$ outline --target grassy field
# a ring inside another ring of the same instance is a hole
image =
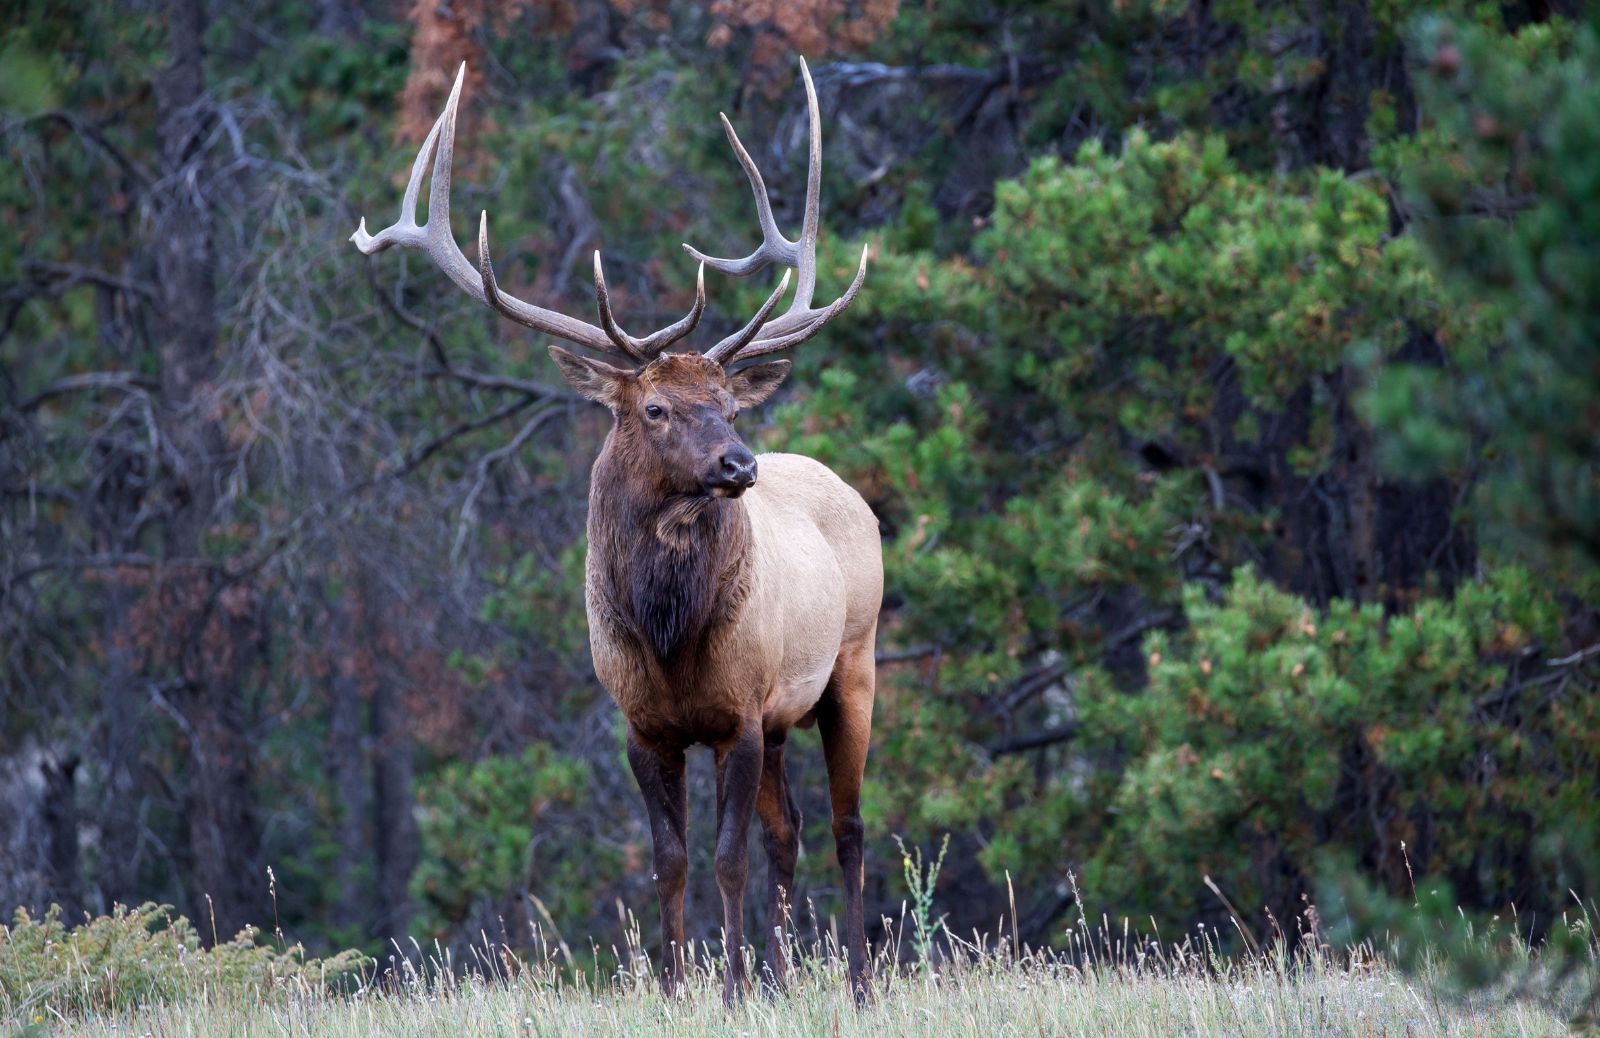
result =
[[[873,1006],[858,1011],[847,996],[838,960],[816,957],[804,959],[798,978],[785,995],[757,994],[734,1011],[723,1010],[715,970],[703,964],[685,998],[663,999],[642,967],[604,980],[558,980],[554,970],[533,969],[493,981],[414,978],[398,990],[329,996],[316,980],[299,977],[269,992],[222,994],[203,986],[172,1002],[63,1016],[44,1003],[13,1019],[20,1035],[217,1036],[412,1036],[543,1035],[914,1036],[920,1038],[962,1035],[1291,1036],[1300,1035],[1445,1036],[1558,1035],[1566,1030],[1558,1016],[1528,1003],[1498,999],[1464,1003],[1359,955],[1352,960],[1263,958],[1243,963],[1180,951],[1142,959],[1136,950],[1121,960],[1075,965],[1059,955],[961,954],[961,961],[943,961],[936,969],[880,970]]]
[[[517,956],[485,939],[464,967],[440,949],[397,948],[384,973],[354,953],[313,961],[278,934],[246,933],[208,948],[192,925],[163,906],[145,905],[67,926],[55,912],[37,919],[22,913],[0,931],[0,1038],[40,1038],[45,1035],[188,1036],[417,1036],[668,1035],[709,1036],[1119,1036],[1553,1036],[1569,1032],[1565,1023],[1600,996],[1600,961],[1586,914],[1574,926],[1581,939],[1572,971],[1513,937],[1514,961],[1497,989],[1520,988],[1525,997],[1451,995],[1444,977],[1461,972],[1432,967],[1404,975],[1362,946],[1336,954],[1321,943],[1320,930],[1301,931],[1294,955],[1278,932],[1262,951],[1225,956],[1214,932],[1200,928],[1175,943],[1154,941],[1104,919],[1095,927],[1084,915],[1061,933],[1064,947],[1036,953],[1001,939],[963,941],[930,919],[923,895],[877,947],[873,1004],[858,1010],[845,988],[843,964],[827,931],[790,951],[797,968],[786,992],[757,991],[732,1011],[721,1006],[721,966],[710,947],[695,946],[688,992],[670,1000],[660,993],[635,920],[629,918],[622,952],[594,948],[581,959],[558,937],[538,932],[539,951]],[[1469,934],[1483,951],[1506,943]],[[1254,950],[1257,940],[1240,924],[1237,937]]]
[[[963,970],[944,976],[899,978],[882,985],[874,1006],[858,1012],[831,977],[811,977],[786,996],[752,998],[738,1011],[724,1012],[716,987],[701,983],[685,999],[669,1001],[648,990],[587,993],[574,989],[554,990],[535,984],[469,984],[437,995],[372,995],[344,1000],[290,997],[276,1003],[212,998],[37,1028],[41,1032],[77,1035],[232,1036],[560,1035],[899,1036],[1107,1035],[1152,1036],[1204,1035],[1549,1036],[1566,1031],[1557,1017],[1519,1003],[1472,1007],[1441,1001],[1382,969],[1324,972],[1295,977],[1260,973],[1221,981],[1200,976],[1164,976],[1108,971],[1011,967]]]

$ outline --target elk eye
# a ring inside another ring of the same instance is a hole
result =
[[[646,415],[653,420],[661,420],[666,414],[665,409],[656,404],[648,404],[645,408]]]

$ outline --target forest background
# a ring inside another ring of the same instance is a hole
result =
[[[869,920],[900,915],[907,892],[896,837],[932,856],[949,835],[936,909],[962,934],[1015,913],[1023,940],[1050,944],[1080,907],[1165,933],[1230,923],[1221,892],[1255,926],[1289,929],[1337,875],[1401,896],[1436,878],[1465,909],[1517,913],[1535,936],[1579,893],[1594,896],[1600,786],[1600,49],[1591,11],[1576,3],[921,0],[543,0],[11,3],[0,58],[0,907],[61,905],[68,919],[150,899],[179,905],[207,936],[273,924],[314,949],[529,939],[535,925],[616,944],[622,907],[652,912],[648,828],[624,761],[620,719],[591,672],[580,588],[588,468],[610,419],[564,390],[539,338],[470,303],[420,256],[361,257],[346,240],[361,216],[384,225],[459,62],[469,67],[454,189],[459,241],[479,208],[493,212],[500,283],[519,296],[590,319],[589,252],[603,246],[614,303],[630,327],[662,325],[688,306],[694,274],[680,241],[735,255],[755,241],[754,210],[714,115],[726,109],[765,171],[782,224],[794,224],[803,198],[804,105],[794,54],[811,61],[825,118],[823,297],[872,249],[866,289],[850,311],[800,351],[785,393],[741,424],[754,445],[814,454],[859,488],[881,519],[888,581],[867,800]],[[799,891],[825,927],[838,902],[819,750],[804,732],[791,763],[806,822]],[[692,762],[690,935],[716,935],[708,760]],[[733,327],[769,289],[711,278],[708,335]]]

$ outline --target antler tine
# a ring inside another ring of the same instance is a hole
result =
[[[728,140],[749,181],[756,204],[758,219],[763,235],[762,243],[749,255],[738,259],[713,258],[686,243],[682,246],[690,256],[721,273],[737,277],[746,277],[760,272],[773,263],[793,267],[799,264],[800,243],[789,241],[777,226],[772,211],[769,194],[759,169],[743,145],[725,113],[718,114]]]
[[[374,235],[368,232],[364,217],[351,239],[363,254],[371,255],[395,246],[421,249],[462,290],[518,324],[596,351],[637,360],[631,353],[623,351],[603,329],[560,313],[526,303],[498,289],[488,248],[487,213],[481,213],[479,233],[479,264],[475,267],[456,244],[450,226],[450,194],[456,122],[466,67],[462,63],[445,107],[429,132],[412,165],[397,221]],[[420,225],[415,221],[422,179],[432,167],[427,221]]]
[[[415,223],[416,206],[422,180],[430,162],[434,162],[439,135],[460,91],[465,65],[458,76],[446,109],[434,123],[413,162],[397,221],[374,236],[368,233],[363,216],[350,239],[363,254],[370,255],[383,251],[394,245],[423,246],[426,240],[425,229]]]
[[[600,253],[597,249],[593,254],[593,274],[595,285],[596,301],[602,327],[612,341],[626,354],[641,362],[646,359],[632,338],[619,328],[615,321],[610,307],[608,289],[604,278]]]
[[[689,312],[675,323],[642,338],[630,336],[617,325],[610,304],[609,295],[604,276],[600,253],[597,249],[593,255],[594,278],[596,289],[596,299],[602,327],[611,340],[627,354],[640,362],[646,362],[655,358],[668,346],[689,334],[697,326],[706,306],[704,273],[705,263],[701,263],[697,272],[696,297]]]
[[[765,330],[771,333],[768,338],[756,340],[734,351],[726,363],[735,359],[744,360],[782,351],[801,344],[818,334],[826,324],[849,306],[864,283],[870,246],[864,245],[856,274],[851,284],[841,296],[827,307],[807,311],[807,321],[796,330],[785,332],[772,330],[778,325],[776,321]]]
[[[806,197],[799,248],[798,282],[791,310],[809,307],[814,293],[816,274],[816,248],[820,222],[821,128],[819,104],[814,84],[805,60],[801,56],[800,66],[807,98],[808,112],[809,147]]]
[[[748,256],[734,260],[706,256],[685,243],[687,252],[716,270],[735,276],[749,276],[776,262],[794,268],[798,276],[794,299],[786,312],[763,328],[764,317],[722,340],[705,353],[723,363],[783,350],[809,339],[853,300],[864,279],[867,252],[865,248],[854,282],[840,298],[826,307],[811,307],[816,283],[816,249],[820,225],[821,121],[816,90],[806,62],[801,57],[800,66],[807,97],[809,141],[807,187],[800,239],[792,243],[780,233],[772,216],[770,201],[762,176],[724,115],[722,120],[726,134],[750,182],[763,235],[762,243]]]
[[[707,351],[705,356],[720,363],[726,364],[739,354],[742,349],[754,340],[787,290],[791,277],[791,271],[785,270],[778,286],[748,323],[736,333]]]
[[[487,210],[480,211],[478,242],[480,293],[473,293],[502,316],[532,329],[558,335],[600,352],[630,359],[637,359],[630,354],[617,350],[609,343],[601,345],[586,339],[580,340],[552,330],[542,322],[529,319],[526,312],[535,308],[523,303],[499,289],[493,266],[488,237]],[[563,318],[583,328],[593,327],[569,318]],[[541,311],[556,317],[565,317],[550,311]]]

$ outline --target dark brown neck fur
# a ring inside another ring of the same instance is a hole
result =
[[[614,429],[591,471],[589,551],[598,554],[596,571],[604,583],[599,590],[610,606],[609,612],[629,628],[642,649],[651,653],[662,668],[676,669],[688,661],[718,626],[734,618],[743,599],[743,565],[749,539],[749,520],[740,501],[706,496],[660,493],[628,458],[629,446]]]

